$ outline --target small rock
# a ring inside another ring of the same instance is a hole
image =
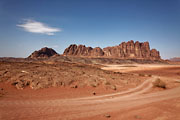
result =
[[[5,74],[9,71],[4,71],[3,75],[4,74]]]
[[[13,81],[15,82],[11,83],[11,85],[15,85],[19,83],[17,81]]]
[[[108,114],[105,115],[106,118],[110,118],[111,116]]]
[[[28,72],[23,70],[20,72],[25,73],[30,73]]]
[[[16,88],[22,90],[23,88],[23,84],[16,84],[16,86],[15,84]]]

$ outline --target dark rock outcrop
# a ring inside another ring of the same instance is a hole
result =
[[[56,51],[51,48],[50,48],[45,47],[41,49],[32,53],[28,58],[47,58],[52,56],[57,55]]]
[[[122,43],[116,46],[108,47],[102,49],[98,47],[94,48],[90,47],[86,47],[85,45],[78,45],[78,46],[74,44],[71,45],[67,48],[65,50],[63,54],[63,55],[78,56],[98,57],[111,57],[115,58],[132,59],[151,59],[155,60],[157,59],[161,59],[160,56],[159,51],[158,51],[155,49],[150,50],[149,42],[144,42],[140,43],[139,41],[137,41],[134,43],[135,42],[133,40],[126,42],[122,42]]]

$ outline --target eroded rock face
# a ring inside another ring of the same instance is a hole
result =
[[[45,48],[43,48],[38,51],[33,52],[28,58],[46,58],[50,57],[54,55],[57,55],[56,51],[51,48],[43,47]]]
[[[139,41],[137,41],[134,43],[134,41],[132,40],[127,42],[122,42],[122,43],[116,46],[108,47],[102,49],[98,47],[95,48],[87,47],[84,45],[80,45],[78,46],[74,44],[69,46],[70,47],[66,48],[63,54],[64,55],[81,56],[99,57],[112,57],[117,58],[134,59],[151,59],[155,60],[156,59],[160,59],[160,56],[159,51],[158,51],[155,49],[150,50],[149,42],[144,42],[140,43]]]
[[[152,59],[160,59],[160,55],[159,51],[155,50],[157,49],[153,49],[150,51],[150,55]]]
[[[91,54],[89,55],[94,56],[103,56],[104,54],[103,50],[99,47],[97,47],[91,50]]]

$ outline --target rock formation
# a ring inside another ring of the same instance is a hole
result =
[[[46,58],[50,57],[54,55],[57,55],[56,51],[51,48],[43,47],[45,48],[43,48],[38,51],[33,52],[28,58]]]
[[[65,49],[64,54],[65,55],[81,56],[95,56],[93,57],[99,56],[103,56],[104,54],[103,50],[99,47],[94,48],[90,47],[86,47],[85,45],[78,45],[78,46],[75,44],[70,45],[68,48]]]
[[[68,48],[66,48],[63,54],[63,55],[78,56],[98,57],[111,57],[115,58],[132,59],[154,59],[152,60],[160,59],[160,56],[159,51],[158,51],[155,49],[150,50],[149,42],[143,42],[141,43],[138,41],[137,40],[134,44],[134,41],[132,40],[127,42],[122,42],[122,43],[116,46],[108,47],[102,49],[99,47],[94,48],[90,47],[86,47],[85,45],[78,45],[78,46],[75,44],[70,45]]]

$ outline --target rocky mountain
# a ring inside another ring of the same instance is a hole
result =
[[[175,62],[180,62],[180,57],[173,57],[175,58],[171,58],[168,60]]]
[[[49,48],[45,47],[37,51],[35,51],[27,58],[47,58],[52,56],[57,55],[56,51],[51,48]]]
[[[86,47],[85,45],[79,45],[73,44],[66,48],[63,54],[63,55],[72,56],[79,56],[96,57],[110,57],[115,58],[132,59],[152,59],[154,60],[161,59],[160,56],[160,52],[155,49],[150,49],[149,42],[142,42],[142,43],[138,41],[135,42],[133,40],[126,42],[122,42],[122,43],[116,46],[108,47],[102,49],[99,47],[94,48],[90,47]]]

